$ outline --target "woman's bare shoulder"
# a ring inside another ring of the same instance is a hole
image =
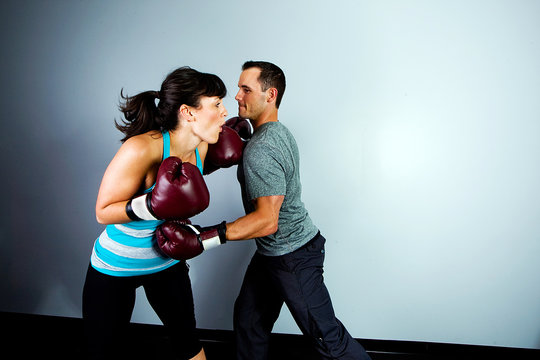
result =
[[[162,149],[163,145],[162,134],[157,131],[149,131],[149,132],[131,137],[123,143],[120,150],[128,153],[130,157],[134,157],[141,160],[151,161],[155,159],[160,160],[162,156]]]

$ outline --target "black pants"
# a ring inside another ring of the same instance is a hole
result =
[[[324,246],[325,238],[320,234],[298,250],[282,256],[270,257],[255,253],[247,270],[234,310],[234,327],[238,360],[258,360],[267,359],[269,339],[273,326],[279,315],[281,307],[285,303],[303,334],[310,338],[323,359],[370,359],[363,347],[349,334],[343,325],[335,316],[331,300],[323,279]]]
[[[124,345],[123,339],[127,332],[135,302],[136,290],[139,286],[143,286],[149,303],[165,326],[169,333],[175,354],[181,359],[188,359],[199,353],[202,348],[201,344],[196,334],[196,326],[192,291],[186,262],[181,262],[171,267],[154,274],[129,277],[118,277],[102,274],[89,265],[83,292],[83,314],[89,357],[90,359],[124,358],[128,349],[139,346],[128,340]]]

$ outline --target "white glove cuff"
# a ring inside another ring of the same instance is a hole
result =
[[[147,206],[147,199],[148,195],[145,194],[132,199],[128,203],[126,210],[129,216],[129,211],[131,210],[133,214],[137,217],[142,220],[159,220],[153,216]]]
[[[217,231],[212,231],[216,233],[216,235],[212,237],[204,239],[203,241],[201,238],[201,232],[194,226],[190,224],[185,224],[192,229],[192,230],[196,235],[202,246],[204,251],[217,247],[217,246],[221,245],[221,241],[219,235]],[[209,232],[204,232],[204,234],[207,234],[211,232]]]
[[[216,247],[222,244],[221,243],[219,236],[220,235],[217,235],[213,237],[202,241],[203,247],[205,251]]]

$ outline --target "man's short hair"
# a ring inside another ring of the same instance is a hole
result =
[[[276,88],[278,92],[276,100],[276,108],[279,108],[285,89],[286,85],[285,76],[283,72],[279,67],[274,64],[268,62],[262,61],[247,61],[242,65],[242,70],[246,70],[250,68],[259,68],[261,72],[258,80],[261,86],[262,91],[266,91],[270,88]]]

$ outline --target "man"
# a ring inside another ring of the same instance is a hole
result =
[[[343,325],[335,316],[329,294],[323,282],[324,238],[312,222],[301,200],[301,191],[298,148],[294,138],[285,126],[278,121],[278,111],[285,88],[285,76],[280,68],[271,63],[247,61],[243,66],[238,85],[239,90],[235,98],[238,103],[240,117],[249,119],[255,131],[243,154],[243,160],[238,169],[246,215],[226,225],[226,240],[256,239],[257,249],[247,270],[234,310],[234,325],[238,359],[267,359],[269,339],[272,328],[279,315],[282,304],[286,304],[303,334],[309,337],[324,359],[370,359],[362,346],[352,338]]]

